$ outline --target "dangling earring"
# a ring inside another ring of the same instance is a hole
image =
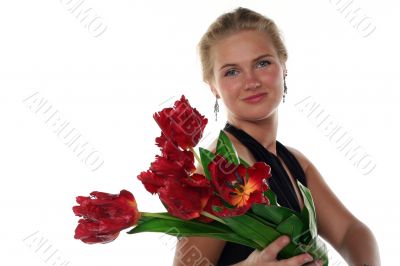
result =
[[[216,99],[214,107],[215,119],[216,122],[217,120],[217,115],[219,111],[218,98],[216,95]]]
[[[287,75],[287,70],[285,71],[284,80],[284,89],[283,100],[283,104],[285,101],[285,95],[287,94],[287,90],[286,79],[285,79]]]

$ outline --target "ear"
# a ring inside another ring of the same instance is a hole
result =
[[[215,84],[212,82],[209,81],[207,82],[209,86],[211,91],[214,95],[215,97],[220,98],[218,91],[216,88]]]
[[[284,77],[286,72],[287,73],[286,63],[283,63],[282,65],[283,75]]]

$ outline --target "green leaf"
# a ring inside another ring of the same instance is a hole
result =
[[[267,189],[264,193],[265,196],[269,199],[270,205],[271,207],[272,205],[276,206],[278,205],[277,200],[276,194],[270,189]]]
[[[223,219],[227,226],[231,228],[234,232],[241,236],[253,241],[264,248],[277,238],[283,234],[279,232],[273,227],[267,225],[252,217],[248,213],[244,215],[231,217]],[[292,257],[301,253],[295,253],[297,246],[291,242],[279,252],[278,256],[283,259]]]
[[[303,197],[304,201],[304,207],[301,213],[302,218],[306,225],[307,223],[308,225],[310,234],[312,239],[316,238],[317,236],[317,225],[315,208],[311,193],[309,189],[301,184],[297,179],[297,183],[299,187]]]
[[[218,154],[224,157],[227,161],[236,165],[240,164],[239,163],[239,160],[237,152],[232,143],[228,137],[224,132],[223,130],[220,130],[220,132],[217,143],[216,150],[216,154]]]
[[[260,204],[253,204],[252,207],[252,211],[256,214],[264,219],[269,221],[277,225],[281,223],[292,215],[298,215],[296,212],[288,208],[279,206]]]
[[[276,226],[276,224],[275,224],[270,221],[266,220],[261,217],[257,215],[253,212],[251,211],[249,211],[245,214],[248,215],[253,218],[256,219],[262,223],[273,228],[277,227]]]
[[[155,220],[160,221],[163,223],[167,223],[168,221],[175,222],[179,224],[184,224],[191,228],[197,228],[196,230],[200,231],[205,230],[212,230],[220,232],[232,232],[229,228],[222,224],[218,223],[204,223],[199,221],[193,220],[183,220],[174,216],[173,216],[166,212],[160,213],[148,213],[142,212],[142,215],[139,220],[136,227],[129,231],[128,234],[138,232],[144,232],[143,229],[151,229],[151,226],[149,226],[149,222],[154,223]],[[156,226],[159,227],[159,225]]]
[[[200,154],[201,162],[205,175],[209,181],[210,179],[211,181],[211,176],[209,171],[208,168],[209,163],[215,158],[215,154],[208,150],[200,147],[199,150]]]
[[[233,232],[230,228],[225,226],[222,224],[214,222],[210,223],[204,223],[191,220],[170,219],[169,217],[161,218],[159,217],[149,217],[141,218],[141,222],[127,233],[132,234],[144,232],[156,232],[168,234],[174,236],[180,237],[191,236],[202,236],[216,238],[244,245],[257,249],[262,248],[252,241],[242,237]]]
[[[226,225],[239,235],[255,242],[262,247],[266,246],[281,235],[274,228],[263,223],[252,217],[247,214],[244,215],[231,217],[222,218]]]
[[[221,211],[222,209],[222,207],[220,206],[212,205],[211,207],[213,211],[217,213]]]
[[[250,167],[249,163],[246,162],[246,161],[239,157],[240,164],[244,165],[246,168]]]
[[[301,234],[305,228],[305,226],[297,215],[292,214],[285,220],[278,225],[276,229],[281,233],[287,235],[292,239]]]
[[[324,264],[322,265],[327,266],[329,263],[327,253],[328,252],[325,244],[318,237],[314,239],[313,239],[307,244],[299,244],[294,252],[299,254],[307,252],[308,253],[315,259],[313,260],[318,260],[318,259],[322,260]]]

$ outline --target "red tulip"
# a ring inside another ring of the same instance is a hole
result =
[[[161,149],[162,155],[156,155],[156,160],[152,162],[149,170],[138,175],[138,179],[141,180],[147,190],[152,193],[158,193],[160,199],[164,204],[170,214],[185,220],[193,219],[199,217],[201,212],[204,208],[211,194],[211,186],[209,180],[203,175],[195,173],[194,156],[191,151],[182,150],[177,146],[172,144],[162,132],[160,137],[156,138],[156,143]]]
[[[180,166],[184,168],[186,172],[190,173],[195,171],[194,159],[194,155],[191,151],[183,150],[183,151],[166,138],[166,136],[162,133],[161,132],[161,136],[156,138],[156,145],[159,146],[162,153],[162,157],[179,164]]]
[[[147,191],[148,191],[153,194],[157,193],[158,190],[163,186],[164,186],[165,180],[165,178],[154,173],[150,170],[146,170],[148,171],[142,171],[137,177],[143,184]]]
[[[186,170],[183,166],[187,163],[183,161],[177,161],[169,160],[166,158],[162,156],[158,155],[154,156],[156,157],[155,161],[151,163],[149,170],[150,170],[154,173],[165,178],[171,177],[172,178],[176,178],[185,177],[187,174]]]
[[[257,162],[252,166],[247,168],[242,164],[237,165],[230,163],[223,157],[217,154],[213,161],[209,164],[208,168],[211,176],[211,181],[220,197],[224,201],[230,205],[231,207],[225,205],[217,198],[207,205],[208,210],[212,210],[215,215],[222,216],[233,216],[245,214],[253,203],[262,203],[269,204],[268,198],[263,193],[267,188],[265,180],[271,176],[270,170],[270,166],[263,162]],[[211,208],[211,204],[217,206],[217,208]]]
[[[161,149],[163,155],[156,155],[156,160],[151,163],[149,170],[141,172],[137,177],[143,184],[148,191],[153,194],[157,192],[165,183],[168,178],[174,178],[176,179],[185,178],[193,172],[195,171],[194,158],[194,154],[190,151],[183,151],[178,147],[167,140],[163,133],[160,137],[156,138],[156,143]]]
[[[205,117],[200,114],[196,109],[191,107],[187,99],[182,95],[180,100],[176,101],[172,108],[164,108],[162,111],[154,113],[153,117],[156,121],[167,139],[172,143],[180,147],[184,150],[186,150],[197,145],[203,134],[204,129],[208,121]]]
[[[121,190],[119,194],[111,194],[95,191],[90,193],[90,197],[79,196],[75,199],[80,206],[73,206],[73,212],[78,216],[83,217],[79,221],[75,231],[75,238],[89,244],[98,243],[107,243],[116,239],[120,232],[120,231],[136,224],[140,217],[140,212],[138,211],[136,202],[134,197],[128,190]]]
[[[251,206],[253,202],[249,202],[247,203],[249,204],[238,207],[239,206],[231,206],[219,196],[217,195],[212,195],[208,201],[206,207],[205,205],[204,211],[205,211],[219,217],[229,217],[241,215],[246,213]],[[207,223],[214,221],[214,219],[212,219],[203,215],[196,219],[202,222]],[[259,195],[258,192],[257,195]],[[262,202],[261,199],[260,202]]]
[[[153,194],[157,192],[160,188],[164,186],[167,179],[170,178],[175,179],[186,178],[195,168],[193,162],[194,162],[193,155],[188,150],[184,155],[182,151],[178,151],[181,153],[181,158],[175,158],[175,160],[170,160],[162,156],[156,155],[156,160],[151,163],[149,170],[141,172],[137,177],[143,184],[148,191]]]
[[[163,157],[167,158],[168,160],[175,161],[179,162],[185,169],[188,172],[193,172],[197,169],[194,165],[194,157],[192,152],[190,151],[182,150],[170,141],[165,136],[161,131],[161,136],[156,138],[156,145],[159,146]]]
[[[210,187],[210,183],[208,179],[203,175],[196,173],[195,173],[185,178],[181,179],[182,182],[192,187]]]
[[[149,171],[141,173],[138,177],[142,182],[147,190],[152,193],[158,193],[160,199],[165,205],[170,214],[186,220],[192,219],[198,217],[205,206],[211,194],[211,186],[209,180],[204,176],[200,174],[194,173],[191,175],[182,175],[175,173],[170,175],[160,176],[149,170]]]
[[[211,187],[206,177],[196,173],[193,178],[183,178],[180,180],[171,178],[167,180],[164,187],[159,189],[159,196],[161,200],[166,206],[167,209],[170,214],[182,219],[187,220],[193,219],[199,217],[206,204],[212,193]]]

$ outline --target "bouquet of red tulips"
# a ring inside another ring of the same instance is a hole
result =
[[[73,207],[74,214],[82,217],[75,231],[75,238],[89,244],[96,243],[106,243],[114,240],[123,229],[133,227],[127,234],[146,232],[159,232],[179,237],[190,236],[207,236],[237,243],[261,250],[281,235],[288,235],[292,240],[279,254],[279,258],[288,258],[306,252],[312,255],[315,260],[320,259],[328,266],[326,248],[317,235],[315,208],[310,191],[299,182],[297,182],[304,200],[304,207],[300,213],[281,206],[277,203],[276,196],[268,186],[267,181],[271,176],[270,165],[260,161],[250,165],[238,156],[234,146],[222,130],[220,132],[215,153],[203,148],[199,148],[199,156],[194,149],[202,136],[208,120],[189,104],[186,98],[182,95],[181,99],[175,102],[174,106],[155,113],[153,117],[161,128],[161,135],[154,140],[161,151],[161,155],[156,155],[148,170],[141,173],[137,176],[149,193],[157,194],[167,211],[161,213],[139,212],[134,196],[128,190],[121,190],[119,194],[110,194],[102,192],[92,192],[89,197],[78,196],[76,200],[79,205]],[[204,170],[204,175],[197,173],[194,163],[195,158]]]

